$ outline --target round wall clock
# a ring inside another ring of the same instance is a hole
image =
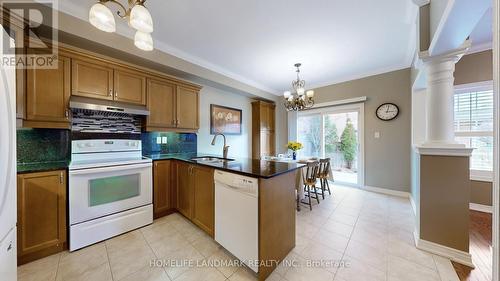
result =
[[[387,121],[395,119],[398,115],[399,114],[399,110],[398,106],[392,103],[384,103],[379,106],[376,111],[376,115],[380,120]]]

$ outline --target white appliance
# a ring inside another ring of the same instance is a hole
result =
[[[253,178],[216,170],[214,175],[215,185],[215,240],[221,245],[255,272],[258,271],[257,263],[258,259],[258,180]]]
[[[123,233],[152,223],[153,219],[152,196],[152,160],[142,156],[141,141],[137,140],[105,139],[95,139],[91,140],[72,140],[72,151],[71,162],[69,166],[69,218],[70,226],[69,249],[73,251]]]
[[[16,224],[17,220],[16,203],[16,147],[15,86],[15,68],[0,66],[0,275],[2,280],[9,281],[13,281],[17,280],[17,265]],[[3,49],[4,44],[4,40],[11,40],[9,44],[13,44],[13,41],[0,25],[2,32],[2,40],[0,40],[0,55],[5,56]]]

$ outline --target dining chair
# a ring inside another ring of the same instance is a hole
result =
[[[313,192],[315,196],[314,198],[316,199],[318,204],[320,203],[318,194],[316,188],[316,184],[319,172],[319,162],[315,161],[313,162],[309,162],[305,168],[303,168],[302,173],[304,188],[304,192],[307,193],[308,199],[308,203],[304,203],[309,205],[311,211],[312,209],[312,197],[313,199],[312,192]]]
[[[319,167],[318,178],[320,182],[321,196],[322,194],[323,201],[325,198],[325,193],[327,190],[330,196],[331,192],[328,181],[329,173],[331,172],[330,163],[330,158],[326,158],[324,159],[320,159],[319,162]]]

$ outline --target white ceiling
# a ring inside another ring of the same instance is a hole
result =
[[[487,48],[491,48],[493,39],[493,34],[492,29],[493,23],[492,8],[489,8],[485,14],[476,26],[470,36],[471,42],[472,40],[473,49],[476,48],[483,49]]]
[[[279,94],[290,87],[290,81],[295,78],[293,63],[302,62],[302,78],[306,80],[308,88],[335,83],[407,67],[411,65],[415,47],[415,29],[414,25],[417,9],[411,0],[386,0],[382,1],[364,0],[278,0],[270,1],[216,0],[206,1],[184,0],[148,0],[146,4],[153,16],[155,27],[153,34],[156,48],[235,79],[272,93]],[[97,1],[65,0],[59,2],[60,10],[86,20],[90,6]],[[132,36],[130,28],[123,24],[118,27],[118,32],[128,36]]]

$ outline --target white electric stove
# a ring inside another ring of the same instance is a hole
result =
[[[69,249],[73,251],[123,233],[152,223],[153,219],[152,196],[152,160],[142,157],[141,140],[101,139],[72,141],[72,147],[71,162],[69,166],[69,208],[70,236]]]

